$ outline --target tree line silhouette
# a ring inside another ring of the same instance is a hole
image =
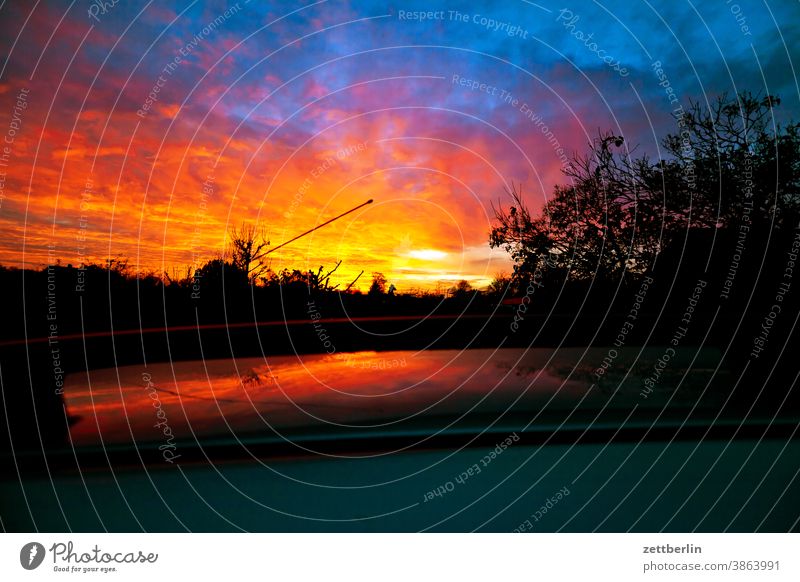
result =
[[[37,271],[0,268],[0,287],[8,305],[18,305],[23,297],[25,310],[9,310],[2,337],[35,337],[48,332],[54,304],[60,333],[199,323],[246,322],[304,318],[306,301],[313,299],[327,317],[480,313],[509,313],[506,305],[530,293],[532,280],[538,282],[528,312],[538,314],[623,313],[644,276],[658,280],[645,311],[660,312],[664,301],[677,314],[687,291],[703,276],[715,294],[733,271],[724,306],[737,322],[745,311],[757,316],[754,307],[770,300],[800,219],[800,127],[797,123],[777,124],[773,116],[780,99],[745,92],[731,97],[723,94],[708,106],[693,101],[676,120],[678,131],[661,140],[664,155],[656,159],[640,154],[614,133],[601,133],[584,156],[576,156],[565,170],[565,184],[558,185],[537,215],[526,204],[520,188],[510,191],[511,205],[498,205],[488,243],[509,251],[514,265],[512,275],[499,274],[486,290],[477,291],[466,280],[438,292],[397,293],[383,273],[372,273],[368,292],[363,294],[355,288],[364,271],[347,285],[331,283],[342,261],[328,268],[271,270],[267,257],[271,246],[264,233],[245,223],[232,230],[226,252],[181,275],[135,273],[123,259],[77,268],[52,265]],[[762,297],[751,294],[756,280]]]

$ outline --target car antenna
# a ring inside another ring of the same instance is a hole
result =
[[[316,226],[269,250],[261,256],[269,254],[297,240],[302,237],[339,219],[373,202],[373,198],[369,200],[323,223]]]

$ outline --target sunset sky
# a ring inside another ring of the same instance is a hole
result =
[[[482,287],[498,272],[511,270],[508,257],[487,247],[493,204],[508,201],[503,189],[519,183],[531,205],[538,209],[562,177],[562,163],[601,130],[613,130],[657,158],[659,139],[677,128],[670,114],[677,104],[736,90],[764,91],[782,96],[781,119],[798,118],[798,87],[794,74],[800,28],[800,4],[788,2],[638,3],[539,4],[530,2],[307,2],[105,2],[81,0],[73,3],[4,2],[0,13],[0,265],[39,267],[57,259],[74,264],[124,257],[139,269],[158,272],[180,270],[221,253],[230,228],[245,222],[263,228],[273,246],[371,198],[374,203],[274,253],[271,268],[314,268],[343,261],[335,282],[349,283],[360,271],[381,271],[401,290],[449,285],[462,278]],[[428,11],[422,22],[414,11]],[[656,62],[667,77],[656,76]]]

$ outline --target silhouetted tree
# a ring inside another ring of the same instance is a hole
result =
[[[268,273],[269,268],[262,260],[266,255],[267,249],[270,244],[263,232],[257,232],[255,226],[242,223],[239,228],[232,228],[230,234],[230,249],[231,263],[235,269],[239,270],[245,274],[249,282],[253,284]]]
[[[197,270],[197,276],[203,282],[203,286],[215,289],[215,291],[221,291],[223,287],[231,289],[235,287],[241,287],[247,285],[248,281],[246,272],[230,261],[226,261],[220,257],[209,261]]]
[[[511,279],[507,273],[501,272],[496,274],[493,280],[488,284],[487,293],[492,296],[501,296],[509,290],[511,285]]]
[[[369,295],[382,295],[386,292],[386,288],[387,280],[383,273],[377,272],[373,272],[372,277],[372,283],[369,289]]]
[[[729,227],[739,222],[746,213],[750,212],[752,220],[773,223],[777,228],[789,223],[793,229],[800,207],[800,125],[792,122],[783,127],[776,122],[774,108],[780,104],[780,98],[771,95],[759,96],[745,91],[734,98],[722,94],[707,109],[693,100],[683,115],[677,118],[684,131],[667,137],[663,143],[684,178],[680,183],[684,190],[679,195],[685,200],[692,199],[692,224],[701,223],[706,226]]]
[[[515,262],[513,280],[527,280],[545,271],[562,271],[577,280],[619,277],[624,271],[641,274],[649,268],[657,254],[689,228],[733,228],[741,219],[771,223],[774,214],[775,226],[796,224],[800,205],[800,128],[798,124],[772,125],[772,107],[780,102],[775,96],[757,97],[744,92],[731,100],[724,94],[706,110],[694,101],[678,119],[681,131],[667,136],[662,143],[672,158],[654,162],[646,155],[635,157],[624,148],[624,139],[611,133],[601,134],[590,146],[589,155],[575,158],[564,172],[570,183],[558,186],[538,217],[531,214],[517,188],[511,188],[511,207],[494,209],[496,222],[489,236],[490,246],[506,248]]]
[[[465,280],[460,280],[455,286],[450,289],[450,295],[455,298],[463,298],[467,296],[473,292],[473,289],[469,282]]]

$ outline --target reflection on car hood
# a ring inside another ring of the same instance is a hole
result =
[[[70,430],[74,445],[170,440],[304,428],[348,429],[354,427],[376,431],[397,430],[422,420],[457,418],[466,414],[497,418],[512,414],[536,420],[578,411],[594,415],[601,410],[627,412],[634,408],[658,411],[667,405],[692,406],[704,391],[703,407],[720,400],[708,394],[709,379],[721,376],[716,369],[720,356],[716,349],[679,350],[659,372],[655,383],[645,384],[653,376],[664,348],[621,348],[600,376],[598,369],[609,363],[608,348],[572,349],[525,349],[370,352],[177,362],[103,369],[68,377],[64,392],[69,415],[79,418]]]

